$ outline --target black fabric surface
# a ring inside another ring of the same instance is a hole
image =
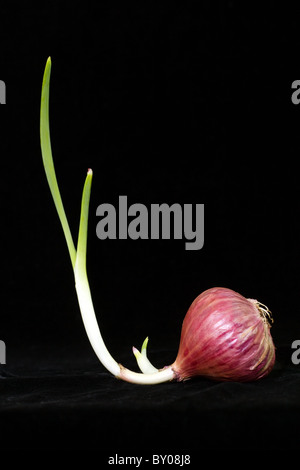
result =
[[[216,383],[199,378],[181,383],[171,383],[152,386],[137,386],[114,379],[109,373],[99,371],[99,365],[90,358],[76,368],[60,360],[58,365],[53,359],[50,364],[35,368],[35,373],[25,368],[14,373],[1,370],[1,427],[6,430],[1,436],[3,447],[10,449],[92,449],[107,457],[117,452],[123,455],[142,455],[146,457],[161,452],[192,454],[197,462],[197,451],[209,449],[219,451],[244,449],[269,452],[282,449],[295,449],[298,445],[298,437],[300,373],[298,368],[290,363],[290,351],[283,348],[278,354],[277,365],[269,377],[264,380],[253,383]]]
[[[299,448],[297,427],[300,420],[300,365],[292,363],[292,342],[300,339],[299,308],[299,203],[300,107],[292,103],[292,83],[300,77],[298,7],[283,6],[273,1],[257,6],[234,1],[170,3],[84,2],[24,2],[23,6],[8,1],[1,6],[0,54],[0,79],[6,83],[7,103],[0,106],[1,202],[1,292],[0,339],[6,344],[6,364],[0,365],[0,440],[2,449],[47,450],[95,450],[107,460],[108,455],[151,455],[161,452],[193,454],[198,463],[203,450],[220,451],[246,449],[267,452]],[[254,383],[219,383],[199,378],[184,382],[139,387],[113,378],[98,361],[88,341],[81,320],[68,253],[42,166],[39,137],[40,90],[46,57],[52,57],[50,104],[51,137],[56,171],[67,216],[76,244],[81,194],[87,167],[94,171],[90,208],[87,263],[92,297],[103,338],[115,360],[137,371],[131,347],[140,348],[145,337],[149,335],[149,357],[158,368],[172,363],[176,357],[183,318],[193,300],[205,289],[218,286],[231,288],[246,297],[258,299],[271,310],[275,321],[271,330],[277,353],[275,368],[268,377]],[[129,204],[205,204],[205,246],[199,251],[185,251],[184,240],[99,240],[96,235],[98,205],[105,202],[117,207],[119,195],[127,195]]]

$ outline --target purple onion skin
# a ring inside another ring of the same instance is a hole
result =
[[[237,381],[241,382],[254,381],[267,375],[273,368],[275,361],[275,349],[270,331],[270,326],[265,315],[259,307],[259,303],[252,299],[247,299],[234,291],[226,288],[212,288],[205,291],[196,298],[190,307],[183,322],[179,349],[177,357],[172,367],[179,381],[188,379],[194,376],[200,376],[219,381]]]

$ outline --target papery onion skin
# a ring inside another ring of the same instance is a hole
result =
[[[172,367],[179,381],[188,379],[197,375],[220,381],[237,381],[241,382],[254,381],[267,375],[273,368],[275,361],[275,349],[270,330],[270,326],[264,313],[259,307],[259,303],[252,299],[248,299],[228,288],[217,287],[206,290],[195,299],[188,311],[183,322],[179,349],[177,357]]]

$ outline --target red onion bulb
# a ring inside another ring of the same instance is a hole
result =
[[[247,299],[233,290],[226,288],[212,288],[205,291],[196,298],[191,305],[183,321],[180,344],[178,354],[172,368],[176,375],[177,380],[184,380],[197,375],[220,381],[254,381],[267,375],[272,369],[275,362],[275,349],[270,332],[270,324],[272,320],[269,310],[264,305],[253,299]]]

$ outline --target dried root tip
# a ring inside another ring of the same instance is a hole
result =
[[[255,304],[261,315],[265,323],[269,325],[270,328],[273,323],[274,322],[271,311],[269,310],[267,306],[256,300],[255,299]]]

